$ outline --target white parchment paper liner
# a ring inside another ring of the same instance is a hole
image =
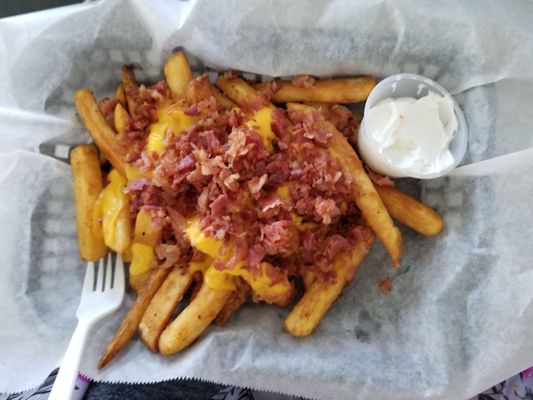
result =
[[[203,61],[192,58],[195,71],[230,67],[259,74],[282,76],[305,72],[324,76],[370,73],[381,76],[399,72],[417,72],[439,81],[456,95],[465,112],[471,133],[467,163],[533,147],[533,40],[533,4],[526,0],[487,5],[485,1],[424,3],[414,1],[314,1],[310,2],[258,1],[128,1],[108,0],[0,20],[0,361],[0,391],[13,392],[37,385],[59,362],[76,322],[74,316],[81,288],[83,266],[77,256],[71,175],[64,161],[70,144],[88,141],[73,108],[73,91],[80,86],[92,87],[99,97],[111,93],[118,81],[118,67],[125,62],[135,64],[139,80],[160,78],[162,62],[178,45]],[[125,308],[95,329],[84,356],[82,372],[99,381],[149,382],[182,377],[191,377],[318,398],[375,399],[467,398],[533,363],[533,290],[533,216],[531,209],[533,159],[524,163],[507,172],[478,177],[452,177],[426,182],[404,181],[399,185],[439,209],[447,224],[441,236],[428,240],[404,229],[405,253],[400,269],[392,273],[381,245],[377,245],[361,267],[357,277],[311,338],[294,339],[281,329],[286,310],[260,305],[243,307],[224,328],[212,327],[193,347],[174,357],[153,356],[137,339],[108,367],[98,373],[95,368],[98,357],[125,312]],[[385,297],[376,289],[376,281],[388,274],[394,275],[393,292]]]

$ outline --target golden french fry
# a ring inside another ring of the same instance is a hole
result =
[[[114,336],[107,346],[98,364],[98,369],[102,368],[110,362],[127,344],[134,335],[145,312],[151,300],[169,273],[171,269],[165,269],[157,268],[151,271],[148,278],[140,292],[138,297],[129,310]]]
[[[252,109],[257,108],[263,105],[264,101],[254,87],[253,87],[244,80],[240,78],[229,79],[224,76],[220,76],[216,83],[216,86],[221,89],[224,94],[240,106],[246,109]]]
[[[123,104],[118,103],[115,108],[114,110],[113,119],[114,125],[116,132],[120,134],[125,132],[127,128],[129,118],[130,118],[129,114],[126,109],[121,105]]]
[[[142,274],[136,275],[129,274],[129,280],[130,286],[135,293],[139,294],[150,274],[150,271],[147,272]]]
[[[325,282],[320,279],[316,279],[306,290],[303,296],[292,310],[284,321],[284,325],[288,332],[295,336],[306,336],[311,334],[333,303],[339,296],[345,286],[353,276],[353,271],[358,267],[370,248],[373,240],[373,233],[367,228],[364,239],[355,244],[355,246],[336,256],[333,266],[336,273],[336,281],[333,283]]]
[[[120,84],[119,84],[115,92],[114,96],[123,107],[127,106],[127,102],[126,95],[122,83]]]
[[[212,289],[204,282],[198,294],[195,298],[168,326],[161,335],[159,341],[159,352],[165,355],[171,355],[184,349],[200,336],[201,334],[216,317],[219,313],[230,296],[233,291],[222,289]]]
[[[192,73],[188,62],[184,53],[180,51],[172,55],[166,62],[164,66],[164,71],[167,83],[170,89],[172,97],[175,101],[185,99],[186,96],[187,86],[192,79]]]
[[[97,199],[103,189],[103,183],[99,160],[98,151],[94,145],[79,145],[73,149],[70,154],[70,160],[74,182],[76,205],[76,217],[78,238],[80,257],[86,261],[95,261],[105,256],[107,252],[101,227],[93,225],[93,209]]]
[[[217,103],[222,109],[227,110],[231,109],[236,106],[230,99],[225,96],[215,87],[211,84],[208,78],[207,73],[196,78],[189,83],[187,87],[186,95],[188,103],[197,103],[210,97],[214,97]]]
[[[225,324],[226,322],[237,309],[243,304],[244,304],[249,297],[251,292],[250,288],[245,281],[240,278],[235,278],[236,286],[236,290],[232,292],[232,293],[226,302],[224,306],[216,318],[216,323],[221,326]]]
[[[124,193],[124,189],[127,184],[126,179],[115,170],[111,170],[107,177],[109,182],[103,190],[100,197],[97,201],[93,215],[93,219],[99,215],[102,221],[102,228],[104,237],[104,241],[108,247],[120,254],[124,253],[129,247],[132,239],[132,230],[129,207],[129,200],[128,195]]]
[[[132,90],[138,88],[138,85],[132,70],[128,66],[123,66],[120,73],[121,75],[121,84],[125,93],[126,101],[129,113],[133,117],[136,113],[136,102],[131,93]]]
[[[206,74],[200,75],[202,76],[197,77],[189,82],[186,88],[186,99],[190,104],[199,102],[207,99],[213,95],[208,77]]]
[[[376,84],[375,78],[367,76],[362,77],[341,79],[331,79],[317,80],[311,87],[302,87],[293,85],[290,81],[279,81],[280,89],[275,92],[271,100],[275,103],[308,101],[334,103],[357,103],[366,100],[369,94]],[[261,89],[265,84],[257,84],[255,89]]]
[[[394,187],[388,186],[382,186],[376,185],[375,187],[384,203],[391,216],[403,224],[426,236],[433,236],[438,234],[443,228],[443,221],[439,214],[431,208],[402,192]]]
[[[186,271],[180,266],[172,269],[151,301],[143,316],[139,325],[139,331],[141,338],[148,348],[154,352],[158,351],[159,338],[161,334],[166,327],[174,311],[193,281],[193,273]]]
[[[356,153],[344,136],[328,121],[323,120],[318,122],[321,128],[326,130],[331,133],[328,150],[330,154],[340,162],[345,173],[346,173],[353,179],[352,192],[352,197],[360,210],[363,217],[383,244],[389,255],[395,268],[399,266],[400,259],[402,251],[402,239],[400,231],[395,226],[388,212]],[[301,111],[306,113],[313,112],[314,108],[306,105],[295,103],[288,103],[287,106],[289,112]]]
[[[86,128],[100,150],[110,162],[115,169],[125,176],[125,167],[126,163],[124,157],[125,151],[121,145],[116,141],[115,133],[106,122],[98,107],[96,100],[92,92],[86,89],[81,89],[76,92],[75,99],[78,112]]]
[[[210,83],[210,87],[215,98],[220,107],[225,110],[230,110],[236,106],[235,103],[221,93],[216,87],[211,84]]]
[[[194,300],[200,291],[201,288],[203,284],[203,277],[194,276],[194,283],[192,284],[192,288],[189,299],[189,304]]]

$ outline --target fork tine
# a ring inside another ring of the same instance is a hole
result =
[[[112,289],[114,274],[114,263],[113,261],[115,257],[114,253],[109,253],[107,257],[106,271],[105,282],[105,289],[103,290],[108,290]]]
[[[94,289],[95,268],[95,264],[91,261],[92,262],[88,262],[85,276],[83,286],[83,292],[92,292]]]
[[[99,260],[96,281],[96,291],[100,291],[104,289],[102,285],[104,277],[105,262],[105,258],[102,258],[104,259]]]
[[[113,281],[112,286],[112,290],[119,293],[123,293],[125,289],[125,278],[124,265],[123,260],[120,254],[116,254]]]

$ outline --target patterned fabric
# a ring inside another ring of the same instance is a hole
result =
[[[40,386],[34,389],[21,393],[5,395],[0,394],[0,400],[47,400],[58,372],[58,368],[50,374]],[[77,379],[71,399],[72,400],[81,400],[83,397],[89,385],[90,381],[85,377],[79,374]]]
[[[480,394],[469,400],[533,400],[533,367],[532,367],[494,386]],[[247,389],[236,387],[228,387],[221,390],[213,396],[209,397],[210,395],[206,387],[205,400],[306,400],[302,397],[290,396],[267,392]],[[55,369],[38,388],[25,392],[16,394],[0,395],[0,400],[47,400],[57,373]],[[72,400],[81,400],[89,387],[89,381],[84,377],[79,374]],[[116,385],[109,385],[110,388],[106,396],[99,392],[98,399],[100,400],[121,398],[119,393],[113,389]],[[168,399],[168,392],[158,394],[157,384],[150,391],[149,397],[135,397],[139,399],[143,398],[158,399]],[[197,381],[198,386],[208,385]],[[180,381],[176,380],[176,384],[179,388]]]

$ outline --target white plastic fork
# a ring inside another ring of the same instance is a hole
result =
[[[96,262],[88,262],[80,303],[76,313],[78,323],[63,359],[52,390],[48,400],[67,400],[71,398],[75,382],[78,374],[78,370],[85,343],[89,332],[96,322],[117,310],[122,303],[125,291],[125,283],[124,266],[121,255],[110,254]]]

